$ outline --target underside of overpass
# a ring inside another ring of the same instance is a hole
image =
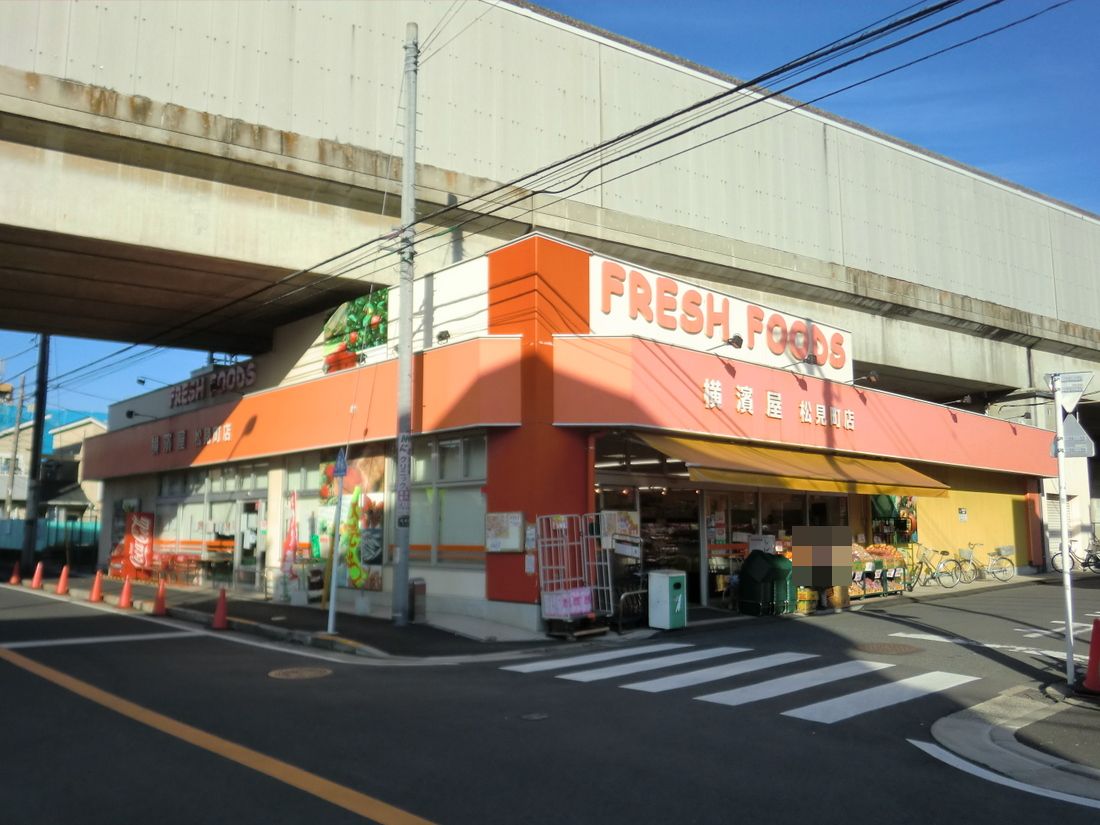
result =
[[[362,294],[367,286],[319,275],[180,252],[0,224],[0,269],[4,298],[0,305],[0,329],[230,353],[257,354],[270,348],[273,328]]]

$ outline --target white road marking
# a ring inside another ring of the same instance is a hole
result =
[[[1018,790],[1056,800],[1100,810],[1100,801],[1030,785],[1014,780],[973,764],[935,744],[909,739],[908,742],[939,761],[982,779]]]
[[[1004,645],[992,643],[982,643],[967,638],[942,636],[934,634],[898,632],[889,635],[893,637],[906,638],[926,641],[943,642],[966,646],[971,646],[1027,655],[1042,656],[1065,660],[1065,652],[1045,650],[1017,645]],[[1085,662],[1088,657],[1082,654],[1075,654],[1075,660]]]
[[[382,667],[423,665],[427,666],[450,665],[452,662],[404,662],[334,653],[313,651],[293,644],[281,645],[277,643],[255,640],[233,632],[196,629],[194,623],[167,618],[154,617],[133,611],[120,610],[107,604],[73,601],[69,596],[59,596],[41,591],[27,591],[24,587],[0,584],[0,588],[28,592],[36,596],[69,604],[80,608],[172,628],[217,640],[261,649],[288,655],[321,660],[338,664],[371,667]]]
[[[784,712],[783,715],[826,724],[831,724],[851,717],[952,688],[979,679],[975,677],[938,671],[934,671],[906,679],[866,689],[837,698],[816,703]]]
[[[705,683],[816,657],[816,654],[792,653],[779,653],[712,667],[686,673],[672,675],[652,680],[623,685],[623,688],[654,693]]]
[[[566,669],[571,667],[614,660],[646,654],[690,647],[693,645],[680,643],[664,643],[624,649],[610,650],[584,655],[559,659],[542,660],[524,664],[501,667],[502,670],[524,673],[538,672],[556,669]]]
[[[728,647],[718,647],[653,658],[568,674],[560,674],[557,678],[581,682],[589,682],[679,665],[701,660],[743,652],[744,648]]]
[[[801,690],[836,681],[892,667],[891,663],[882,663],[859,660],[854,660],[785,677],[778,678],[743,687],[696,697],[697,700],[730,706],[736,706],[791,693]]]
[[[69,638],[0,643],[0,647],[14,649],[93,644],[186,638],[192,638],[206,634],[191,630],[181,630],[174,632],[118,635],[93,637],[73,637]]]

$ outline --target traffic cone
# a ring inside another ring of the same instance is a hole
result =
[[[39,561],[32,578],[31,589],[41,590],[43,586],[42,580],[43,578],[43,562]]]
[[[212,625],[212,629],[219,630],[223,630],[228,629],[226,592],[224,588],[221,588],[219,594],[217,605],[214,614]]]
[[[13,566],[13,570],[8,583],[11,585],[21,585],[20,564],[17,560]]]
[[[167,615],[166,606],[166,585],[165,581],[162,577],[159,582],[152,612],[153,616],[163,616]]]
[[[62,569],[60,576],[55,588],[55,594],[60,595],[68,595],[69,565],[65,564]]]
[[[1100,618],[1094,619],[1090,644],[1089,657],[1085,675],[1081,687],[1087,692],[1100,694]]]
[[[103,601],[102,588],[102,571],[97,570],[89,598],[88,601],[94,603]]]
[[[119,609],[128,609],[132,608],[132,589],[131,580],[129,576],[125,578],[118,604]]]

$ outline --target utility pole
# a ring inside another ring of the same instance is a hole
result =
[[[39,503],[39,482],[46,408],[50,336],[42,333],[39,337],[39,346],[36,376],[34,415],[33,419],[31,461],[28,473],[26,508],[21,563],[24,570],[28,570],[33,566],[37,540],[37,514]]]
[[[392,617],[395,625],[404,626],[408,619],[409,546],[411,490],[411,433],[413,354],[413,277],[414,271],[415,173],[416,113],[417,102],[416,85],[419,49],[417,23],[409,22],[406,30],[404,80],[406,90],[404,144],[402,168],[399,302],[398,355],[396,529],[396,553],[394,568],[392,599]]]
[[[5,518],[10,519],[13,505],[13,490],[16,472],[22,417],[25,399],[25,374],[21,379],[15,418],[15,424],[10,462],[8,470],[6,499],[5,504]]]

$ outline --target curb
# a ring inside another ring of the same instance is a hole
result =
[[[983,766],[1001,775],[1034,787],[1091,800],[1100,800],[1100,771],[1046,753],[1023,744],[1016,739],[1016,731],[1032,723],[1046,718],[1064,709],[1066,705],[1051,701],[1040,688],[1029,686],[1021,686],[1003,692],[992,699],[942,718],[933,723],[930,733],[940,745],[963,759]]]
[[[1071,688],[1063,682],[1044,685],[1041,689],[1044,695],[1054,701],[1078,707],[1100,711],[1100,695],[1081,692]]]

